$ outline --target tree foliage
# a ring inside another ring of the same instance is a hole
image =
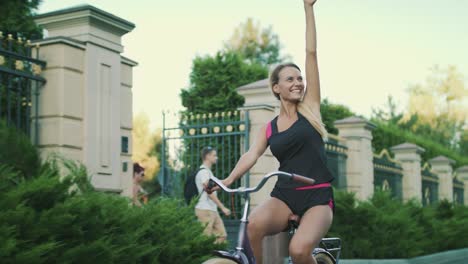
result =
[[[321,109],[320,107],[322,117],[322,121],[325,125],[326,128],[329,133],[334,134],[338,134],[338,131],[334,124],[335,121],[349,117],[355,115],[349,108],[343,105],[331,103],[326,97],[321,103]]]
[[[182,104],[190,113],[204,113],[211,112],[232,111],[243,105],[245,99],[237,93],[236,88],[249,83],[266,78],[268,74],[267,70],[262,66],[258,64],[245,62],[240,54],[232,51],[226,51],[222,52],[217,52],[215,56],[210,56],[198,57],[194,59],[190,79],[190,88],[182,90],[181,94]]]
[[[42,37],[42,32],[41,28],[36,25],[33,18],[42,0],[1,0],[0,17],[0,31],[2,31],[4,35],[11,34],[15,37],[24,37],[30,39],[37,39]]]
[[[424,163],[437,156],[442,155],[450,158],[456,161],[455,167],[464,165],[468,165],[468,158],[461,154],[446,146],[434,141],[425,135],[419,135],[404,129],[394,124],[385,123],[377,120],[372,121],[377,125],[376,129],[372,131],[373,138],[372,145],[374,149],[374,152],[378,153],[383,149],[388,149],[391,147],[407,142],[415,144],[425,149],[425,152],[421,154],[422,160]]]
[[[445,68],[434,66],[431,70],[430,74],[424,83],[415,84],[410,86],[408,90],[409,94],[408,104],[404,112],[398,112],[396,105],[392,97],[389,97],[387,105],[382,109],[377,109],[373,111],[373,119],[386,123],[397,126],[404,130],[410,131],[415,134],[421,136],[448,147],[464,155],[468,154],[467,150],[468,128],[468,90],[465,85],[464,78],[458,71],[456,67],[452,66]]]
[[[257,63],[266,67],[270,65],[283,62],[285,58],[282,58],[280,54],[281,46],[278,35],[274,33],[272,27],[265,28],[261,29],[260,23],[256,23],[252,18],[248,18],[246,22],[240,24],[235,30],[233,34],[225,46],[229,50],[236,51],[243,55],[243,57],[252,63]]]
[[[132,136],[133,140],[132,161],[137,162],[145,168],[145,180],[152,180],[159,171],[161,159],[160,161],[161,144],[162,140],[161,129],[154,132],[150,131],[149,124],[149,119],[147,115],[141,113],[133,118],[133,125]]]

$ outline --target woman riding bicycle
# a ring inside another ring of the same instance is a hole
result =
[[[270,85],[275,97],[280,100],[281,106],[279,115],[270,122],[262,127],[257,136],[256,141],[240,159],[231,173],[223,182],[227,187],[237,180],[252,167],[269,146],[273,154],[281,164],[279,170],[302,175],[315,179],[317,184],[310,186],[299,183],[279,179],[271,193],[271,197],[253,210],[249,217],[249,223],[247,232],[257,263],[262,263],[262,241],[265,236],[273,235],[282,231],[287,227],[289,217],[294,214],[301,217],[300,225],[289,246],[289,251],[294,263],[316,263],[311,253],[325,235],[331,225],[333,216],[333,192],[330,183],[334,178],[326,166],[324,143],[327,133],[321,120],[320,107],[320,89],[316,47],[316,32],[313,6],[317,0],[303,0],[306,19],[306,52],[305,75],[307,86],[306,90],[299,67],[292,63],[279,65],[272,72],[270,78]]]

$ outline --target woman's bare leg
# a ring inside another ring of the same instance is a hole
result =
[[[249,239],[257,264],[262,264],[262,241],[265,236],[276,234],[284,230],[287,226],[289,217],[292,213],[288,206],[283,202],[276,198],[272,197],[255,208],[249,216],[249,223],[247,229]]]
[[[332,209],[327,205],[319,205],[308,209],[302,218],[298,229],[291,241],[289,247],[289,251],[294,263],[297,264],[317,264],[311,253],[315,247],[319,244],[321,240],[327,233],[331,225],[333,217]]]

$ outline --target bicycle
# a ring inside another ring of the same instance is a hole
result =
[[[247,236],[248,214],[250,203],[250,193],[256,192],[261,189],[270,178],[274,176],[282,177],[291,180],[300,182],[311,185],[315,183],[315,180],[295,174],[279,171],[266,174],[256,187],[240,187],[236,189],[231,189],[224,185],[220,180],[215,177],[211,177],[207,188],[212,188],[216,184],[225,192],[238,194],[242,195],[245,200],[243,211],[243,215],[240,222],[238,237],[238,242],[235,250],[227,251],[215,251],[213,254],[220,258],[207,260],[204,264],[232,263],[243,264],[256,264],[255,259]],[[320,264],[338,264],[341,250],[341,240],[338,238],[323,238],[318,247],[314,249],[312,253],[316,260]],[[287,230],[291,239],[294,234],[301,220],[295,215],[293,215],[289,218]],[[292,264],[292,260],[290,256],[288,256],[287,263]],[[328,246],[334,244],[333,248]],[[335,256],[331,253],[334,252]]]

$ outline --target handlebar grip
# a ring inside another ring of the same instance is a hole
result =
[[[305,177],[300,175],[295,174],[291,174],[293,182],[294,181],[301,182],[305,184],[311,185],[315,184],[315,180],[310,178]]]
[[[207,187],[208,190],[210,190],[217,185],[214,181],[210,179],[208,182]]]

